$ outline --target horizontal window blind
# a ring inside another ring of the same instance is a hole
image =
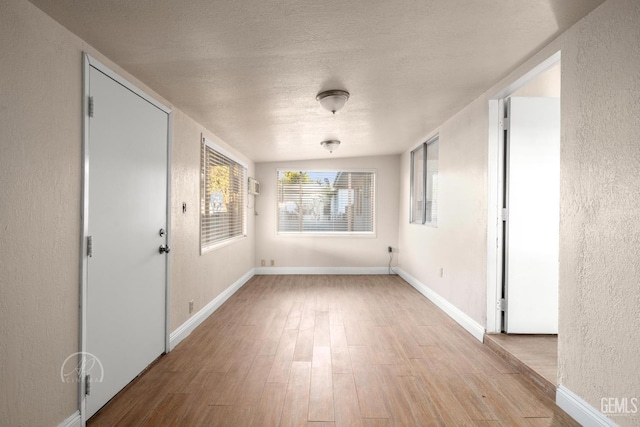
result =
[[[296,171],[278,170],[277,177],[278,216],[277,229],[279,233],[333,233],[356,234],[372,234],[374,230],[375,192],[375,171]]]
[[[226,240],[245,235],[246,223],[246,205],[245,201],[247,172],[245,167],[209,146],[203,138],[201,161],[201,249],[205,250],[216,244]]]

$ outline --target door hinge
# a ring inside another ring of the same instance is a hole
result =
[[[510,126],[510,119],[506,117],[502,119],[502,126],[503,130],[508,130]]]
[[[498,309],[501,311],[506,311],[507,305],[507,303],[505,299],[503,298],[498,301]]]
[[[503,221],[507,221],[508,219],[508,210],[507,208],[503,208],[501,212],[502,220]]]
[[[85,395],[90,395],[91,393],[91,383],[90,376],[88,373],[85,377]]]
[[[93,253],[92,246],[92,236],[88,236],[87,239],[87,255],[88,257],[92,257],[92,251]]]
[[[88,101],[88,113],[89,117],[94,117],[94,100],[93,96],[89,96]]]

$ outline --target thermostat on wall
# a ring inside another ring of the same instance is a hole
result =
[[[249,177],[248,180],[248,190],[249,194],[255,195],[259,195],[260,193],[260,184],[255,178]]]

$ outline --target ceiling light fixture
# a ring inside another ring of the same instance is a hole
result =
[[[339,148],[340,142],[339,140],[326,140],[321,142],[321,145],[331,153]]]
[[[316,100],[319,101],[322,107],[334,114],[338,111],[344,106],[350,95],[349,92],[342,90],[328,90],[320,93],[316,96]]]

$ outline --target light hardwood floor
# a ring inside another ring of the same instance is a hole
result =
[[[485,336],[485,344],[513,366],[520,373],[539,387],[553,399],[555,399],[557,384],[557,335],[523,335],[489,334]]]
[[[362,426],[578,426],[542,392],[532,386],[508,364],[462,329],[429,301],[397,276],[255,276],[175,349],[164,356],[120,393],[89,421],[89,426],[135,425],[152,426]]]

